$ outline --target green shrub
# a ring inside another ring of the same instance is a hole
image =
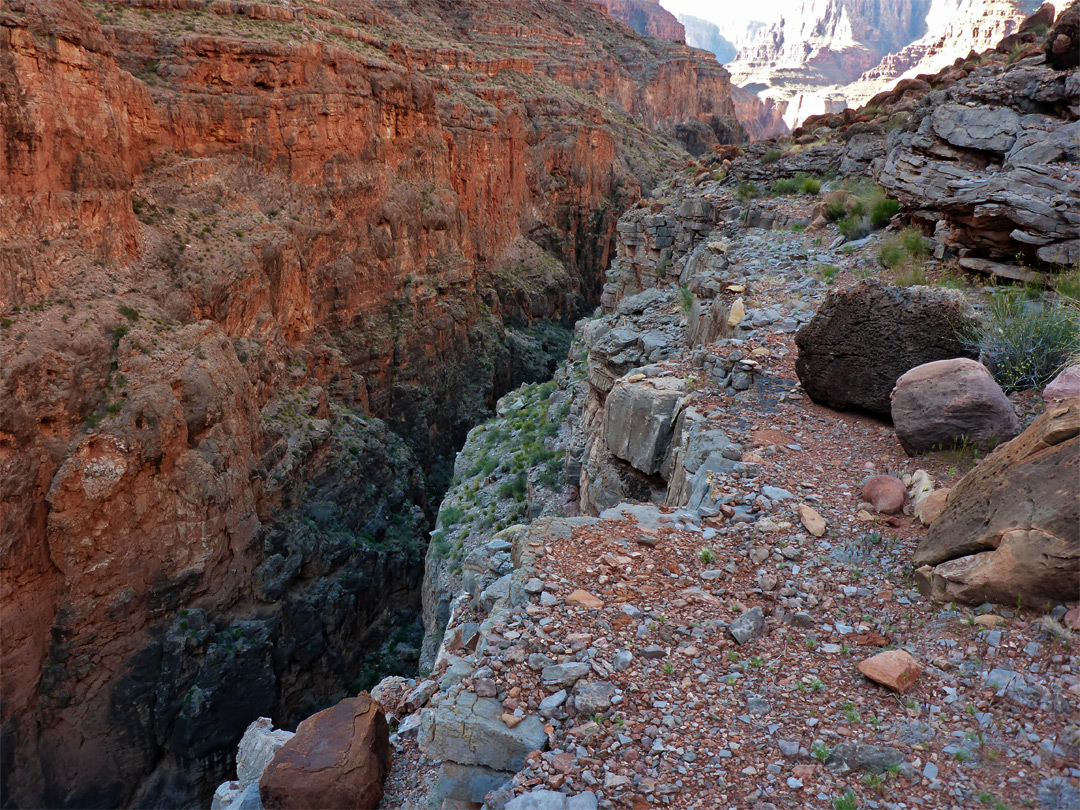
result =
[[[839,272],[839,267],[832,265],[824,265],[820,267],[820,271],[827,284],[831,284],[834,278]]]
[[[679,291],[680,305],[681,309],[685,312],[689,312],[692,308],[694,300],[694,296],[689,287],[684,285],[680,287]]]
[[[1074,302],[1080,302],[1080,264],[1079,266],[1068,272],[1056,275],[1053,279],[1053,285],[1056,292],[1061,296]]]
[[[888,224],[892,217],[899,212],[901,206],[898,201],[890,199],[884,199],[874,205],[871,210],[870,217],[871,224],[876,228],[881,228]]]
[[[784,178],[774,182],[771,189],[773,195],[777,196],[795,194],[800,190],[801,184],[799,180],[795,178]]]
[[[125,305],[120,305],[118,311],[131,322],[133,323],[139,320],[140,316],[140,312],[135,308]]]
[[[757,185],[749,181],[743,181],[736,189],[736,196],[741,202],[746,203],[760,196],[761,192]]]
[[[762,162],[768,164],[775,163],[783,157],[784,152],[776,148],[771,148],[766,151],[762,158]]]
[[[979,324],[962,330],[960,338],[969,348],[978,352],[998,383],[1007,392],[1030,389],[1042,389],[1080,350],[1080,308],[1055,300],[1038,304],[1028,303],[1016,290],[1003,290],[996,293]]]
[[[862,238],[870,234],[872,230],[870,219],[864,216],[859,216],[854,213],[841,221],[837,224],[841,234],[843,234],[848,241],[854,241]]]
[[[895,240],[890,239],[882,244],[879,250],[878,258],[881,264],[891,270],[897,270],[906,262],[907,255],[902,244]]]
[[[829,195],[826,201],[826,208],[825,213],[828,220],[833,221],[838,221],[846,217],[847,211],[843,192],[838,192]]]
[[[821,184],[819,181],[813,178],[808,177],[803,180],[800,190],[803,193],[811,195],[816,195],[820,192]]]
[[[930,243],[917,228],[910,227],[903,230],[901,235],[903,246],[907,253],[914,258],[925,258],[929,253]]]

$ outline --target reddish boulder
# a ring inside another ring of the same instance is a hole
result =
[[[902,481],[892,476],[884,475],[877,475],[867,481],[862,490],[862,498],[872,505],[877,512],[885,514],[896,514],[902,510],[906,497],[906,489]]]
[[[260,797],[266,810],[305,810],[311,808],[326,810],[374,810],[382,799],[384,780],[390,767],[389,729],[381,706],[365,692],[318,713],[300,723],[295,736],[279,749],[260,780]]]
[[[951,491],[942,514],[930,525],[913,558],[920,589],[933,599],[945,601],[955,599],[972,603],[995,602],[1006,604],[1042,605],[1075,600],[1080,586],[1080,397],[1052,407],[1019,436],[1001,447],[964,477]]]
[[[1044,401],[1053,402],[1080,396],[1080,365],[1072,365],[1063,370],[1047,385],[1042,394]]]
[[[909,455],[951,447],[961,441],[985,448],[1011,438],[1019,432],[1020,425],[1010,402],[983,364],[964,358],[956,358],[928,363],[910,370],[898,379],[892,394],[892,418],[900,443]]]

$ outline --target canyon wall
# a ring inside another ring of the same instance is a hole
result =
[[[661,6],[660,0],[599,0],[611,16],[643,35],[658,39],[679,42],[685,41],[686,35],[683,24],[670,12]]]
[[[246,723],[264,713],[287,725],[353,686],[371,651],[383,647],[407,665],[419,646],[392,633],[417,616],[430,499],[448,478],[450,457],[470,427],[511,384],[548,375],[563,344],[557,332],[598,299],[618,216],[654,179],[686,158],[675,137],[697,144],[740,138],[726,72],[698,51],[631,35],[589,2],[489,4],[347,0],[309,6],[179,0],[15,2],[0,10],[0,514],[2,721],[0,802],[4,807],[179,806],[203,800],[220,779]]]
[[[1033,0],[906,0],[897,3],[880,0],[809,0],[781,20],[759,31],[752,43],[742,49],[730,66],[734,82],[781,106],[786,123],[793,127],[810,115],[839,111],[848,106],[857,106],[902,78],[920,73],[932,73],[971,51],[992,47],[1040,5]]]

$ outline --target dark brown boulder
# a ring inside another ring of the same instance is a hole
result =
[[[958,330],[969,318],[962,296],[953,291],[889,286],[875,280],[864,280],[848,289],[830,291],[813,319],[798,332],[795,339],[799,350],[796,371],[803,388],[815,402],[839,409],[860,408],[887,418],[891,415],[890,395],[898,378],[910,369],[928,362],[971,355],[957,337]]]
[[[1073,398],[1051,407],[1024,432],[998,449],[960,481],[950,494],[945,509],[929,528],[913,559],[921,589],[933,598],[945,601],[955,599],[972,603],[991,602],[1032,605],[1075,600],[1080,592],[1080,398]]]
[[[955,358],[925,364],[910,370],[900,377],[892,394],[892,417],[897,436],[905,451],[910,455],[948,448],[964,442],[986,450],[1016,436],[1021,426],[1011,403],[983,364],[967,358]]]
[[[1074,2],[1059,15],[1045,42],[1045,49],[1047,61],[1052,67],[1058,70],[1077,69],[1080,65],[1080,2]]]
[[[382,799],[384,780],[390,768],[389,730],[382,707],[365,692],[356,697],[347,699],[302,721],[294,737],[278,750],[259,782],[260,797],[266,810],[374,810]]]
[[[1056,11],[1055,7],[1052,3],[1044,2],[1037,11],[1022,22],[1017,32],[1023,34],[1029,32],[1034,32],[1041,28],[1045,29],[1053,26]]]

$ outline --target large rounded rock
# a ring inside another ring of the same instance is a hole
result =
[[[1048,402],[1053,402],[1080,396],[1080,365],[1073,365],[1065,368],[1047,385],[1042,394],[1043,398]]]
[[[1000,447],[953,487],[943,512],[931,525],[913,557],[921,589],[931,597],[944,601],[955,599],[973,603],[992,602],[1033,605],[1075,600],[1080,589],[1080,398],[1073,398],[1051,408],[1015,439]]]
[[[294,737],[278,750],[260,780],[260,796],[266,810],[303,810],[309,808],[328,810],[365,810],[378,807],[383,793],[383,783],[390,766],[389,730],[382,707],[365,692],[356,697],[347,699],[302,721]]]
[[[817,313],[795,336],[799,351],[795,369],[803,388],[815,402],[839,409],[861,408],[887,418],[891,414],[890,394],[898,378],[912,368],[933,361],[970,355],[957,336],[959,328],[972,317],[960,293],[948,290],[893,287],[874,280],[864,280],[846,290],[830,291]]]
[[[1058,70],[1066,70],[1080,67],[1080,3],[1074,2],[1059,15],[1053,28],[1048,34],[1045,43],[1046,58],[1049,65]]]
[[[1015,436],[1021,427],[1009,400],[985,367],[976,361],[964,358],[956,358],[923,364],[899,377],[892,395],[892,418],[900,443],[909,455],[952,447],[962,442],[984,448],[994,446]]]

